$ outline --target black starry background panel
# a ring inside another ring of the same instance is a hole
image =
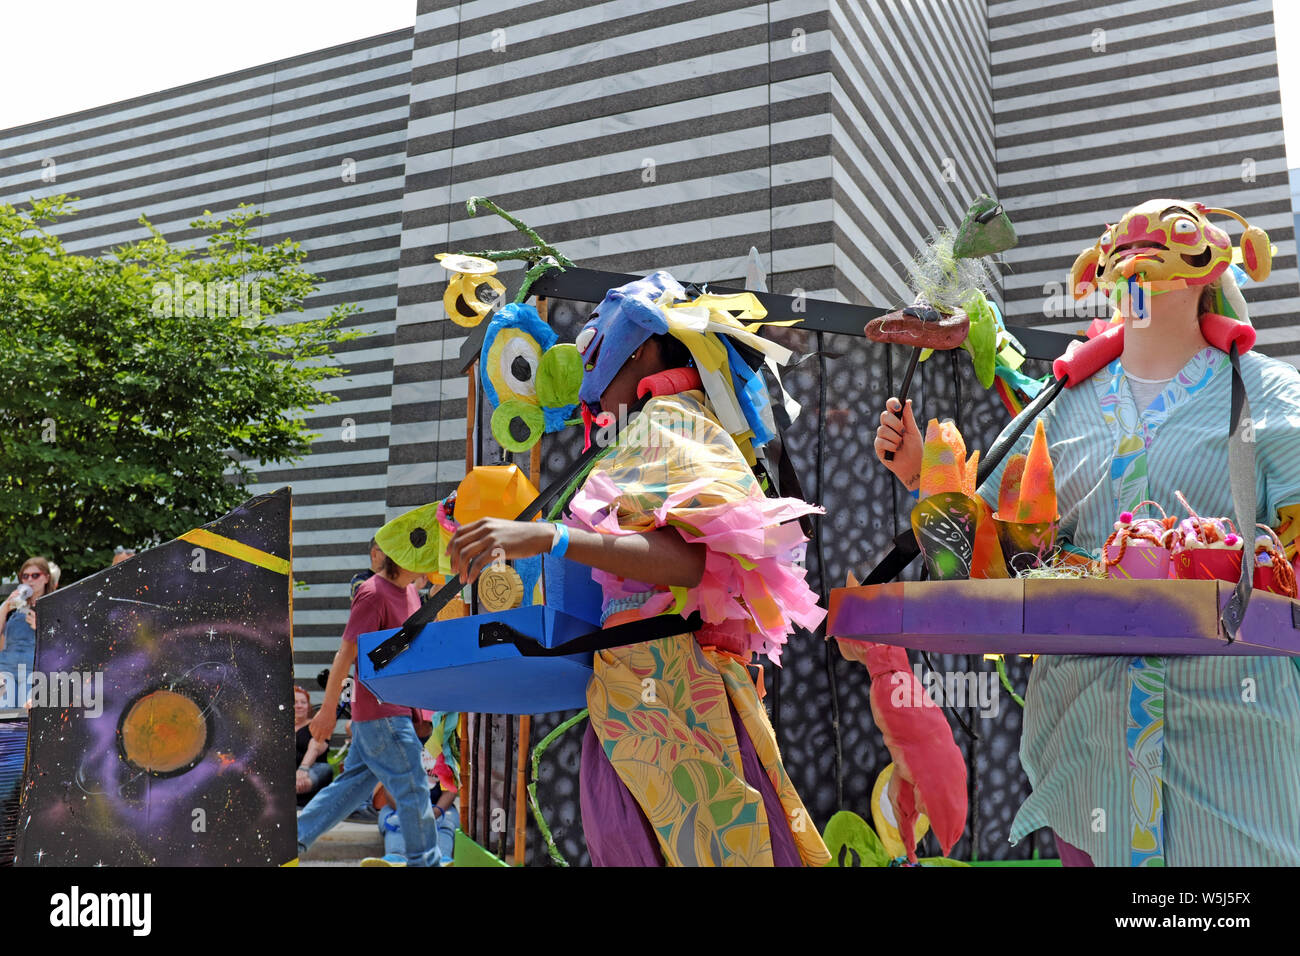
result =
[[[247,866],[284,864],[296,857],[290,598],[290,496],[288,488],[252,499],[213,523],[52,593],[37,604],[36,673],[72,675],[83,695],[76,707],[68,696],[31,711],[29,754],[18,826],[17,861],[20,865],[111,866]]]

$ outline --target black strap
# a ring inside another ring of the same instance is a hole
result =
[[[1060,379],[1055,379],[1022,411],[1020,415],[990,448],[987,456],[981,461],[976,480],[977,488],[983,484],[1006,456],[1031,423],[1061,393],[1068,381],[1068,377]],[[910,526],[894,539],[894,548],[863,578],[863,584],[879,584],[892,580],[904,571],[920,552]]]
[[[535,639],[502,622],[485,622],[479,626],[479,647],[485,647],[512,643],[523,657],[555,657],[588,653],[695,632],[702,627],[702,617],[697,610],[688,619],[679,614],[659,615],[593,631],[554,647],[545,647]]]
[[[1237,528],[1243,542],[1241,575],[1233,595],[1225,606],[1220,619],[1226,637],[1230,643],[1236,639],[1250,600],[1253,585],[1255,525],[1257,508],[1255,435],[1253,421],[1241,371],[1237,345],[1234,341],[1229,354],[1232,368],[1232,394],[1230,411],[1228,453],[1229,477]]]
[[[982,485],[999,465],[1029,426],[1047,406],[1056,399],[1068,383],[1068,377],[1053,380],[1022,412],[1018,420],[1012,423],[1011,427],[992,444],[977,473],[976,486]]]
[[[913,532],[910,527],[894,538],[894,548],[870,571],[862,582],[865,585],[881,584],[893,580],[905,570],[919,553],[919,547]]]

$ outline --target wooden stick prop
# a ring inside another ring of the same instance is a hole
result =
[[[515,803],[515,826],[513,860],[515,865],[522,866],[526,863],[527,838],[526,830],[527,814],[527,768],[528,752],[531,742],[531,715],[521,715],[519,719]]]
[[[999,201],[983,194],[973,202],[955,233],[942,231],[917,253],[908,270],[908,281],[916,296],[912,306],[870,320],[863,331],[869,340],[913,348],[898,396],[902,415],[922,349],[947,352],[962,346],[970,352],[978,376],[985,389],[993,385],[997,346],[995,319],[983,293],[992,288],[992,273],[984,260],[1015,245],[1016,234]],[[886,451],[884,461],[893,461],[895,453]]]
[[[930,307],[914,306],[876,318],[866,325],[864,333],[868,339],[886,344],[908,345],[912,349],[898,395],[900,406],[905,406],[915,372],[923,349],[942,350],[946,351],[960,347],[965,342],[969,332],[969,320],[964,310],[946,314]],[[885,460],[893,461],[893,451],[885,453]]]
[[[531,745],[531,715],[520,715],[519,720],[516,782],[515,831],[513,861],[515,865],[522,866],[526,864],[527,842],[528,751]],[[539,486],[542,469],[540,441],[530,449],[529,476],[535,487]],[[543,321],[548,321],[548,304],[546,298],[538,298],[537,305],[539,314]]]

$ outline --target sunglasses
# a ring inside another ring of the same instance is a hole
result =
[[[32,572],[27,572],[20,575],[20,580],[33,580],[45,577],[45,572],[34,571]]]

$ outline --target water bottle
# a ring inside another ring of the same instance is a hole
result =
[[[22,610],[27,607],[27,603],[33,594],[33,590],[31,586],[25,583],[21,583],[16,590],[17,599],[13,609],[16,611]]]

